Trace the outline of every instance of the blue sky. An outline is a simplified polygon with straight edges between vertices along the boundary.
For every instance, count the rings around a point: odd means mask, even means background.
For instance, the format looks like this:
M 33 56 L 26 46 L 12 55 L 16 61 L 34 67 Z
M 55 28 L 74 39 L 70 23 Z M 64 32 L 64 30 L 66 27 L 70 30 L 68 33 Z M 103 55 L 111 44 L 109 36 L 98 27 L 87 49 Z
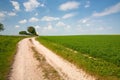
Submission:
M 26 30 L 28 26 L 34 26 L 39 34 L 42 35 L 70 35 L 89 34 L 120 34 L 120 0 L 1 0 L 0 3 L 0 22 L 4 24 L 5 28 L 5 30 L 1 32 L 0 33 L 0 34 L 11 35 L 16 35 L 20 32 L 18 31 Z

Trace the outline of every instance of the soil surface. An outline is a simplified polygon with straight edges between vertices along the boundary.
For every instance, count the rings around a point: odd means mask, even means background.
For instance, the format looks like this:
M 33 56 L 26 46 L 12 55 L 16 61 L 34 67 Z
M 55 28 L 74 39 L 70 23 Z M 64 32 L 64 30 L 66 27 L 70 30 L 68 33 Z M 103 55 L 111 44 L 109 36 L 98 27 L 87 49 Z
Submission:
M 17 52 L 15 56 L 14 63 L 13 63 L 10 75 L 9 80 L 95 80 L 95 78 L 87 74 L 81 69 L 77 69 L 76 66 L 75 66 L 69 62 L 60 57 L 53 52 L 48 49 L 41 44 L 33 38 L 28 38 L 21 40 L 18 44 L 18 48 Z

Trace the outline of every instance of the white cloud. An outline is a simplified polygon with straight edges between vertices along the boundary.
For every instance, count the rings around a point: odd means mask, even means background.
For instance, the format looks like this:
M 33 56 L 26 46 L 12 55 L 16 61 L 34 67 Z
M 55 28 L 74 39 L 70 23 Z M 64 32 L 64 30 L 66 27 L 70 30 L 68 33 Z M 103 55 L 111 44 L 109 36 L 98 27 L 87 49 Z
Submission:
M 120 2 L 115 5 L 105 9 L 103 12 L 97 13 L 95 13 L 91 16 L 99 17 L 108 15 L 113 14 L 119 12 L 120 12 Z
M 27 23 L 27 20 L 25 19 L 18 22 L 21 24 L 23 24 Z
M 39 6 L 44 7 L 45 7 L 45 4 L 42 4 Z
M 81 19 L 77 22 L 82 23 L 87 23 L 88 22 L 90 18 L 84 18 L 82 19 Z
M 44 27 L 44 30 L 52 30 L 53 28 L 51 24 L 50 24 L 46 27 Z
M 45 27 L 43 27 L 43 32 L 47 32 L 52 31 L 54 32 L 55 29 L 53 27 L 51 23 L 47 23 L 49 24 Z
M 38 25 L 36 25 L 35 28 L 38 29 L 41 27 Z
M 46 26 L 42 27 L 39 29 L 40 33 L 45 35 L 46 33 L 46 35 L 55 34 L 57 31 L 57 29 L 53 27 L 54 26 L 50 23 L 49 22 Z
M 24 2 L 23 4 L 25 8 L 26 11 L 31 11 L 40 6 L 43 7 L 46 5 L 42 4 L 36 0 L 29 0 L 28 2 Z
M 90 7 L 90 1 L 87 1 L 85 6 L 83 7 L 87 8 Z
M 0 21 L 3 21 L 4 20 L 6 16 L 6 12 L 2 11 L 1 13 L 0 11 Z
M 61 26 L 59 27 L 63 26 L 66 26 L 66 24 L 62 22 L 59 21 L 56 25 L 57 26 Z
M 16 16 L 16 13 L 14 12 L 9 12 L 8 15 L 11 16 Z
M 66 30 L 69 30 L 70 29 L 70 25 L 68 25 L 60 21 L 57 23 L 56 22 L 56 26 L 61 27 L 62 27 Z
M 113 27 L 101 26 L 97 28 L 94 29 L 97 31 L 109 30 L 113 29 L 111 28 Z
M 72 13 L 68 13 L 70 14 L 66 14 L 61 18 L 65 19 L 70 18 L 76 15 Z
M 17 25 L 16 24 L 15 28 L 19 28 L 21 26 Z
M 59 18 L 57 17 L 45 16 L 40 20 L 43 21 L 52 21 L 59 20 Z
M 16 13 L 15 12 L 11 12 L 4 11 L 0 12 L 0 20 L 4 20 L 6 17 L 11 16 L 16 16 Z
M 39 21 L 39 19 L 34 17 L 33 17 L 29 19 L 29 22 L 35 22 Z
M 4 16 L 6 15 L 2 12 L 0 12 L 0 18 L 6 17 Z
M 16 1 L 11 1 L 12 5 L 13 5 L 15 10 L 19 11 L 20 10 L 20 6 L 18 2 Z
M 59 9 L 63 11 L 75 9 L 79 8 L 80 3 L 75 1 L 68 1 L 70 2 L 63 3 L 63 4 L 59 6 Z

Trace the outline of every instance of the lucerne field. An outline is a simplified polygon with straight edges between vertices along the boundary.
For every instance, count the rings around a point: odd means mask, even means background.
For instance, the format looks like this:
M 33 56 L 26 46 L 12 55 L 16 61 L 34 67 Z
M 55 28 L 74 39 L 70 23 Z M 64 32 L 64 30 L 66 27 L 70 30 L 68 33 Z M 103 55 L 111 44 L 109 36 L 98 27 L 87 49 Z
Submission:
M 81 36 L 77 35 L 79 36 L 43 36 L 38 38 L 39 41 L 44 45 L 53 51 L 57 54 L 68 60 L 84 70 L 93 75 L 97 76 L 101 79 L 108 80 L 113 80 L 120 79 L 120 35 L 79 35 Z

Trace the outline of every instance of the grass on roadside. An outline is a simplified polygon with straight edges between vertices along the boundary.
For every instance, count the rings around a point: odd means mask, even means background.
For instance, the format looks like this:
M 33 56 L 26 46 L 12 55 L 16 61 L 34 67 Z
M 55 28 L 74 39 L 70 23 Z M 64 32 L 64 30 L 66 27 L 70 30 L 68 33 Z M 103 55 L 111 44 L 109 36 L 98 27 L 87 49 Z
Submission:
M 17 46 L 16 48 L 18 42 L 22 39 L 26 37 L 18 36 L 0 36 L 0 80 L 7 80 L 10 69 L 11 66 L 14 58 L 15 52 L 16 54 L 16 50 Z

